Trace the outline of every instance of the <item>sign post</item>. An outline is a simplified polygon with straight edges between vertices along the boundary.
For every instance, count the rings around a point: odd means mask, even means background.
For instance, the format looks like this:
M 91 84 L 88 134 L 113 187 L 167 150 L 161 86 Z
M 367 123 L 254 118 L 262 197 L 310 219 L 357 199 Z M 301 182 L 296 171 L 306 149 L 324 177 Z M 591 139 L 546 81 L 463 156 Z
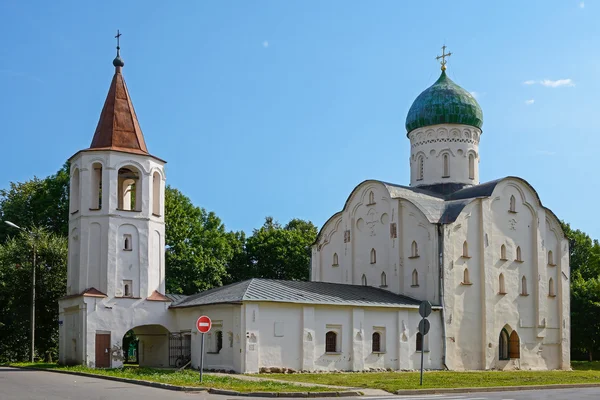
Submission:
M 199 368 L 200 372 L 200 382 L 203 383 L 203 376 L 204 354 L 204 339 L 205 333 L 209 332 L 211 328 L 212 324 L 211 319 L 207 316 L 200 316 L 196 322 L 196 326 L 198 330 L 201 334 L 201 347 L 200 364 Z
M 422 301 L 419 307 L 419 314 L 421 315 L 422 319 L 419 324 L 418 329 L 422 336 L 421 345 L 421 359 L 420 380 L 420 384 L 422 387 L 423 383 L 424 352 L 425 335 L 429 332 L 430 326 L 430 322 L 426 318 L 431 314 L 432 308 L 430 301 Z

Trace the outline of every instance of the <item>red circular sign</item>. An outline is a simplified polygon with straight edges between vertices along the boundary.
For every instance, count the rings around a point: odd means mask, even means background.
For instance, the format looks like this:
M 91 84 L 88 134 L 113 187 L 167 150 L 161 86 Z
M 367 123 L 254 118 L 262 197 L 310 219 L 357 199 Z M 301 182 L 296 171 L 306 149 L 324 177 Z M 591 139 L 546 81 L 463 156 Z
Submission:
M 207 333 L 211 328 L 212 323 L 210 318 L 207 316 L 200 316 L 197 321 L 196 325 L 199 332 L 203 333 Z

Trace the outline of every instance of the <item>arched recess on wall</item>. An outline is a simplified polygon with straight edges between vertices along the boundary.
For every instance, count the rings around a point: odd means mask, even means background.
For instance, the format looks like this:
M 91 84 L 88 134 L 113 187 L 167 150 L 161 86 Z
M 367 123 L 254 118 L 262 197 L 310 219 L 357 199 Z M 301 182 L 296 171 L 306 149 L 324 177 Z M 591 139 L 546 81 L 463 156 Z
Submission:
M 339 254 L 335 253 L 333 255 L 332 265 L 334 266 L 338 266 L 339 264 L 338 265 L 339 258 L 338 260 L 338 255 Z
M 91 185 L 90 189 L 91 197 L 90 210 L 98 210 L 102 209 L 103 179 L 103 167 L 101 163 L 96 162 L 91 165 Z
M 118 171 L 117 187 L 118 203 L 118 209 L 125 211 L 141 211 L 142 203 L 142 175 L 139 169 L 131 165 L 121 167 Z
M 414 269 L 412 273 L 412 287 L 418 287 L 419 285 L 419 280 L 418 273 L 416 269 Z
M 371 264 L 375 264 L 376 262 L 376 251 L 373 247 L 370 252 L 370 262 Z
M 468 246 L 468 242 L 466 241 L 464 241 L 463 244 L 462 253 L 462 257 L 467 258 L 469 258 Z
M 73 214 L 80 210 L 80 175 L 79 168 L 74 168 L 71 178 L 70 189 L 70 213 Z
M 469 272 L 468 268 L 465 268 L 463 272 L 463 284 L 469 285 L 471 284 L 470 279 Z
M 526 296 L 528 295 L 527 286 L 527 280 L 525 276 L 522 276 L 521 283 L 521 295 Z
M 507 260 L 506 249 L 506 247 L 503 243 L 501 246 L 500 256 L 500 260 Z
M 548 265 L 553 266 L 555 265 L 554 260 L 553 254 L 552 250 L 549 250 L 548 253 Z
M 548 293 L 550 297 L 552 297 L 556 296 L 555 291 L 555 287 L 553 278 L 552 277 L 549 279 L 549 283 L 548 285 L 549 289 L 549 293 Z
M 516 251 L 516 257 L 515 261 L 521 262 L 522 260 L 522 254 L 520 246 L 517 246 Z
M 381 286 L 383 287 L 387 287 L 387 278 L 385 272 L 382 272 L 381 275 Z
M 505 279 L 503 273 L 500 273 L 499 278 L 499 294 L 506 294 L 505 281 Z
M 161 214 L 162 203 L 161 190 L 161 185 L 162 179 L 160 174 L 158 171 L 154 171 L 152 180 L 153 190 L 153 209 L 152 213 L 156 216 L 160 216 Z
M 411 245 L 411 257 L 415 258 L 418 257 L 419 257 L 418 246 L 416 241 L 413 241 Z
M 367 279 L 365 274 L 363 274 L 361 280 L 361 282 L 363 286 L 367 286 Z
M 516 212 L 516 199 L 514 195 L 512 195 L 510 196 L 509 205 L 509 211 L 512 212 Z

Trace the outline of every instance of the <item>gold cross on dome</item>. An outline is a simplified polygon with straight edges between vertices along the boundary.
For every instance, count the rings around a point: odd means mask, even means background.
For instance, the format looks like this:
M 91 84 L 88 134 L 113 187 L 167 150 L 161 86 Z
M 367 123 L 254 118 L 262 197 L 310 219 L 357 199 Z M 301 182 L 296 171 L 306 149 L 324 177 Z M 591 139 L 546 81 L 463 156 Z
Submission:
M 442 71 L 446 70 L 446 66 L 447 60 L 446 62 L 445 58 L 451 56 L 452 54 L 451 52 L 447 53 L 445 53 L 446 46 L 444 44 L 442 47 L 442 55 L 436 57 L 436 60 L 440 60 L 441 58 L 441 63 L 440 61 Z

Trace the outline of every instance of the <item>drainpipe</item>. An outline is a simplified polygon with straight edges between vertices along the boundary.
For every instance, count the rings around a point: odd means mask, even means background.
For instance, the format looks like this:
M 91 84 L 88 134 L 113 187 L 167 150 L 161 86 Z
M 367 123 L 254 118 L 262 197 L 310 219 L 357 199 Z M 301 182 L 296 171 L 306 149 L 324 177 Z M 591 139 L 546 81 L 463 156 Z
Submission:
M 439 291 L 441 310 L 440 314 L 441 318 L 442 336 L 442 344 L 443 348 L 442 357 L 442 364 L 445 369 L 448 370 L 446 363 L 446 334 L 445 317 L 444 294 L 444 282 L 443 278 L 444 270 L 444 258 L 443 254 L 444 246 L 444 234 L 443 224 L 437 224 L 438 232 L 438 240 L 439 262 Z

